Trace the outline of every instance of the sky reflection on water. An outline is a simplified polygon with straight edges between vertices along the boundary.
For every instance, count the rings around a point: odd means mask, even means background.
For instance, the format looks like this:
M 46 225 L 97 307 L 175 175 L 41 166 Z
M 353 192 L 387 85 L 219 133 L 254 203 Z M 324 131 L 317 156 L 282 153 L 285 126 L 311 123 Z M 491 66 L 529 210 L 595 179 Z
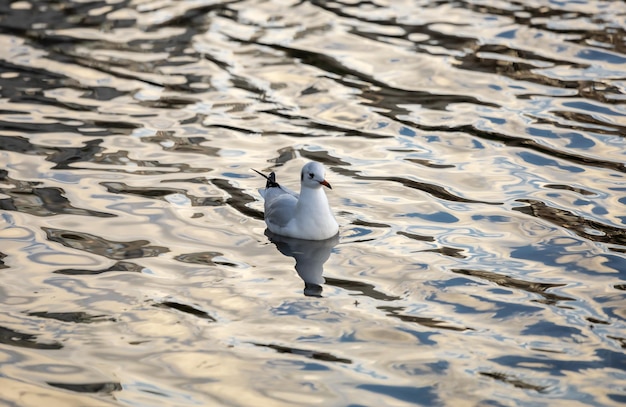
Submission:
M 0 329 L 0 400 L 7 405 L 221 405 L 378 405 L 616 406 L 626 402 L 626 268 L 624 60 L 626 6 L 619 2 L 371 2 L 181 1 L 145 2 L 126 0 L 83 2 L 13 1 L 0 5 L 0 128 Z M 266 235 L 259 189 L 265 182 L 249 169 L 274 170 L 283 183 L 297 191 L 299 169 L 306 159 L 323 162 L 334 189 L 327 194 L 342 229 L 338 240 L 309 245 Z

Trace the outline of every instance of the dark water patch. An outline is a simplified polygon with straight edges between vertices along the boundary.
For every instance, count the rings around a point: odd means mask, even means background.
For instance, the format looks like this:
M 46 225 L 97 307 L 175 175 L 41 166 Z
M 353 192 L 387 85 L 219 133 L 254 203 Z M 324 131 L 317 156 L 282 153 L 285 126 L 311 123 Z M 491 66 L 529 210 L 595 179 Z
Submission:
M 607 104 L 614 104 L 621 103 L 620 100 L 623 96 L 623 94 L 617 86 L 614 86 L 607 83 L 589 82 L 582 82 L 578 92 L 581 97 Z M 615 123 L 611 124 L 615 126 Z
M 178 311 L 192 315 L 213 322 L 217 322 L 217 320 L 206 312 L 189 305 L 171 301 L 160 302 L 152 305 L 155 307 L 160 308 L 167 308 L 174 309 Z
M 210 141 L 203 136 L 185 137 L 178 137 L 174 135 L 174 132 L 158 131 L 154 136 L 144 137 L 141 140 L 145 142 L 155 143 L 161 145 L 164 151 L 188 152 L 202 154 L 209 156 L 217 156 L 220 150 L 219 148 L 211 147 L 207 145 L 203 145 L 201 144 Z
M 512 385 L 517 388 L 528 390 L 533 390 L 541 393 L 547 390 L 548 386 L 535 385 L 514 377 L 505 373 L 499 372 L 479 372 L 480 375 L 492 378 L 499 381 Z
M 557 111 L 555 110 L 551 112 L 556 116 L 569 120 L 576 123 L 583 123 L 591 125 L 591 129 L 587 127 L 570 125 L 564 125 L 560 123 L 550 123 L 557 127 L 583 131 L 588 131 L 592 130 L 594 133 L 624 137 L 626 134 L 626 126 L 623 126 L 616 123 L 611 123 L 599 120 L 597 117 L 592 115 L 578 112 L 564 111 Z
M 330 362 L 335 362 L 349 364 L 353 362 L 349 359 L 343 358 L 332 355 L 331 353 L 314 351 L 310 350 L 295 348 L 273 344 L 251 343 L 254 345 L 260 347 L 264 347 L 272 349 L 280 353 L 286 353 L 295 355 L 302 356 L 312 359 L 320 360 Z
M 50 133 L 80 133 L 76 125 L 72 125 L 56 122 L 51 123 L 28 121 L 8 121 L 0 120 L 0 125 L 4 131 L 10 131 L 23 134 Z M 23 102 L 34 103 L 34 100 L 23 101 Z M 48 103 L 42 102 L 43 105 Z M 21 112 L 19 113 L 23 114 L 25 113 Z M 32 97 L 28 99 L 33 99 Z
M 226 192 L 229 196 L 226 200 L 226 204 L 244 215 L 254 219 L 263 220 L 264 216 L 263 212 L 249 207 L 248 205 L 256 201 L 256 198 L 244 192 L 240 189 L 232 185 L 229 181 L 222 179 L 215 178 L 211 179 L 211 183 L 220 189 Z
M 0 78 L 0 94 L 16 105 L 15 110 L 11 111 L 3 110 L 2 114 L 8 116 L 20 116 L 27 117 L 30 112 L 19 105 L 39 106 L 52 106 L 77 112 L 95 111 L 96 107 L 85 104 L 71 103 L 57 100 L 46 95 L 47 91 L 66 84 L 69 80 L 51 72 L 35 69 L 31 72 L 12 64 L 0 60 L 0 71 L 4 73 Z M 10 120 L 1 122 L 3 130 L 42 132 L 67 131 L 77 131 L 77 127 L 59 122 L 54 123 L 18 122 Z
M 543 297 L 543 303 L 554 305 L 561 301 L 573 301 L 573 298 L 562 296 L 547 292 L 550 289 L 564 286 L 567 284 L 561 283 L 543 283 L 526 281 L 521 279 L 514 278 L 509 276 L 483 270 L 463 269 L 452 269 L 451 271 L 455 273 L 474 277 L 481 280 L 485 280 L 503 287 L 518 289 L 537 294 Z
M 383 223 L 371 222 L 360 219 L 356 219 L 351 222 L 352 225 L 359 226 L 363 226 L 369 228 L 388 228 L 392 226 Z
M 114 21 L 108 20 L 107 13 L 93 11 L 109 6 L 111 12 L 128 7 L 129 1 L 121 1 L 113 5 L 103 1 L 95 1 L 87 3 L 75 2 L 58 2 L 36 1 L 31 3 L 29 8 L 11 7 L 12 3 L 4 3 L 0 10 L 0 15 L 7 16 L 2 20 L 1 31 L 22 36 L 31 37 L 33 41 L 45 37 L 45 31 L 74 28 L 78 26 L 98 28 L 110 27 L 114 26 Z
M 459 331 L 474 330 L 473 328 L 460 326 L 454 326 L 445 321 L 437 320 L 433 318 L 402 314 L 406 307 L 379 306 L 378 309 L 385 312 L 387 316 L 399 319 L 405 322 L 415 323 L 430 328 L 444 329 L 446 330 Z
M 62 322 L 81 323 L 86 323 L 103 322 L 107 321 L 110 322 L 114 322 L 118 321 L 115 318 L 104 315 L 91 315 L 87 313 L 83 312 L 31 312 L 27 315 L 41 318 L 54 319 Z
M 583 167 L 588 165 L 596 167 L 611 169 L 619 172 L 626 173 L 626 164 L 604 160 L 572 153 L 567 151 L 554 148 L 541 144 L 534 140 L 526 138 L 499 133 L 492 131 L 482 130 L 470 125 L 464 125 L 448 127 L 440 126 L 436 126 L 414 125 L 422 130 L 427 131 L 456 132 L 463 132 L 483 139 L 497 141 L 511 147 L 515 147 L 532 150 L 546 155 L 547 156 L 561 159 L 575 163 Z
M 437 45 L 441 46 L 447 50 L 455 50 L 462 51 L 475 48 L 477 43 L 476 39 L 463 37 L 440 32 L 431 27 L 431 23 L 427 21 L 423 24 L 409 24 L 403 21 L 404 14 L 398 15 L 394 13 L 389 17 L 380 15 L 374 11 L 368 15 L 364 15 L 362 7 L 363 2 L 333 2 L 331 3 L 319 0 L 315 0 L 311 2 L 321 8 L 338 16 L 344 18 L 349 22 L 351 20 L 361 21 L 377 25 L 401 28 L 405 34 L 396 37 L 413 42 L 417 45 L 422 42 L 428 45 Z M 439 7 L 443 4 L 449 4 L 449 2 L 432 1 L 421 5 L 424 8 L 435 8 Z M 388 8 L 373 2 L 366 3 L 373 9 L 379 8 L 388 12 Z M 412 40 L 411 34 L 421 34 L 425 37 L 424 41 L 416 41 Z M 364 30 L 356 30 L 355 33 L 362 33 Z M 422 52 L 429 53 L 427 50 L 419 50 Z M 368 32 L 367 38 L 371 37 Z
M 56 52 L 50 54 L 49 58 L 88 69 L 90 71 L 97 71 L 104 75 L 130 81 L 136 81 L 143 84 L 168 89 L 173 82 L 170 75 L 162 75 L 157 73 L 159 65 L 152 62 L 141 62 L 125 58 L 119 54 L 115 57 L 107 57 L 102 55 L 94 56 L 94 51 L 102 50 L 136 52 L 135 53 L 145 52 L 148 47 L 156 51 L 157 41 L 136 41 L 132 44 L 139 47 L 135 49 L 121 46 L 121 42 L 110 43 L 105 40 L 100 41 L 85 41 L 81 38 L 73 38 L 69 40 L 61 38 L 50 38 L 49 40 L 57 42 L 51 49 Z M 165 42 L 171 45 L 175 38 L 168 38 Z M 173 58 L 176 54 L 174 49 L 169 49 L 170 54 Z M 76 47 L 76 42 L 82 41 L 81 47 Z M 142 44 L 148 44 L 148 46 L 144 45 L 142 50 Z M 80 52 L 86 50 L 88 52 Z
M 55 148 L 56 152 L 48 156 L 47 160 L 57 164 L 53 169 L 75 169 L 69 164 L 88 161 L 95 161 L 95 156 L 105 150 L 99 145 L 104 141 L 101 139 L 96 139 L 94 140 L 90 140 L 84 143 L 84 147 L 75 147 Z
M 0 343 L 6 345 L 19 347 L 45 350 L 58 349 L 64 348 L 62 344 L 57 342 L 48 343 L 36 341 L 37 336 L 20 332 L 0 326 Z
M 120 91 L 112 87 L 104 86 L 96 86 L 89 89 L 85 89 L 81 95 L 82 98 L 103 102 L 113 100 L 122 96 L 126 96 L 127 92 Z M 138 128 L 139 126 L 133 124 L 134 128 Z
M 595 193 L 579 187 L 575 187 L 563 184 L 547 184 L 543 186 L 546 188 L 560 190 L 569 190 L 585 196 L 591 196 L 598 195 Z
M 84 383 L 69 383 L 51 382 L 47 382 L 48 385 L 54 387 L 79 393 L 111 393 L 123 390 L 122 385 L 118 382 L 106 382 Z
M 134 263 L 130 262 L 122 261 L 118 261 L 112 266 L 105 269 L 87 270 L 89 269 L 63 269 L 52 272 L 56 274 L 69 275 L 95 275 L 110 272 L 136 272 L 138 273 L 142 271 L 143 267 Z
M 389 295 L 377 290 L 374 285 L 358 281 L 335 278 L 329 277 L 325 277 L 326 283 L 328 285 L 344 289 L 350 291 L 355 291 L 365 296 L 376 300 L 387 301 L 395 301 L 401 299 L 401 297 L 393 296 Z
M 544 220 L 555 225 L 572 231 L 580 236 L 593 241 L 626 246 L 626 229 L 607 225 L 575 214 L 569 210 L 551 207 L 541 201 L 529 199 L 518 199 L 517 202 L 527 203 L 527 206 L 514 207 L 513 210 Z M 590 230 L 601 232 L 599 233 L 589 233 Z
M 80 119 L 80 124 L 76 125 L 76 130 L 72 132 L 79 132 L 86 136 L 93 137 L 101 137 L 115 135 L 125 135 L 130 136 L 133 132 L 135 130 L 142 127 L 141 125 L 134 123 L 119 120 L 105 120 L 101 119 L 97 120 L 87 120 L 84 118 Z M 47 116 L 43 118 L 57 120 L 61 122 L 66 121 L 67 117 L 61 117 Z
M 456 195 L 448 191 L 444 187 L 437 185 L 413 180 L 397 176 L 368 176 L 360 174 L 358 171 L 345 168 L 343 168 L 339 173 L 357 180 L 362 180 L 386 182 L 397 182 L 408 188 L 420 190 L 433 196 L 439 199 L 455 202 L 470 203 L 476 203 L 490 205 L 502 205 L 502 203 L 496 202 L 491 202 L 474 200 Z
M 129 341 L 128 344 L 131 345 L 140 345 L 151 342 L 149 341 L 151 340 L 141 340 L 137 341 Z
M 15 75 L 2 89 L 4 97 L 10 97 L 11 102 L 15 104 L 15 111 L 10 115 L 28 117 L 32 114 L 28 107 L 29 105 L 33 110 L 35 106 L 55 107 L 66 112 L 60 114 L 41 115 L 42 121 L 34 120 L 23 120 L 19 121 L 9 120 L 1 122 L 4 130 L 11 130 L 26 133 L 52 133 L 56 132 L 75 133 L 93 137 L 100 137 L 114 135 L 129 135 L 136 129 L 140 127 L 138 124 L 130 122 L 128 116 L 123 120 L 90 119 L 84 115 L 80 117 L 79 112 L 97 112 L 97 107 L 92 103 L 80 103 L 75 101 L 71 102 L 57 97 L 49 92 L 61 87 L 73 85 L 70 79 L 56 79 L 53 73 L 43 71 L 38 76 L 17 70 L 12 70 L 13 66 L 8 66 L 9 71 Z M 105 88 L 99 91 L 79 88 L 77 90 L 82 91 L 81 97 L 91 98 L 104 94 L 108 97 L 120 96 Z M 8 80 L 0 78 L 0 85 Z M 22 87 L 19 82 L 23 82 Z
M 560 350 L 548 349 L 537 347 L 530 347 L 531 350 L 539 352 L 555 354 L 563 354 L 567 353 L 563 350 Z
M 123 172 L 138 175 L 170 174 L 174 172 L 189 173 L 208 172 L 209 168 L 202 168 L 192 167 L 188 164 L 182 163 L 167 164 L 152 160 L 142 160 L 130 158 L 128 151 L 121 150 L 109 153 L 102 153 L 90 160 L 93 164 L 99 164 L 104 165 L 98 170 L 113 172 Z M 76 167 L 71 168 L 79 170 L 83 168 Z M 119 168 L 112 168 L 108 166 L 114 166 Z M 169 170 L 170 168 L 176 171 Z
M 52 147 L 45 147 L 33 144 L 25 137 L 19 136 L 8 136 L 0 135 L 0 150 L 14 152 L 31 155 L 50 155 L 54 153 L 56 148 Z
M 466 250 L 465 249 L 461 249 L 445 246 L 436 248 L 417 251 L 421 253 L 428 252 L 437 253 L 446 256 L 455 258 L 464 259 L 468 257 L 462 253 Z
M 29 140 L 24 137 L 18 136 L 4 136 L 0 135 L 0 150 L 22 153 L 28 153 L 32 155 L 34 153 L 45 154 L 45 151 L 37 151 L 37 149 Z M 6 177 L 7 171 L 3 169 L 3 178 Z
M 520 3 L 516 2 L 512 3 L 498 3 L 492 4 L 462 0 L 455 4 L 456 8 L 468 9 L 480 14 L 505 16 L 525 25 L 535 20 L 542 21 L 554 19 L 563 20 L 575 20 L 581 18 L 590 18 L 594 16 L 581 10 L 571 9 L 566 8 L 568 0 L 551 2 L 547 4 L 539 3 L 537 5 Z M 548 30 L 548 24 L 542 24 L 538 23 L 537 25 Z M 574 0 L 573 3 L 580 3 Z M 554 30 L 558 33 L 562 31 Z
M 436 164 L 431 161 L 432 160 L 420 159 L 410 158 L 406 158 L 403 160 L 410 162 L 430 168 L 439 169 L 455 168 L 455 166 L 453 165 L 441 164 Z
M 489 73 L 493 73 L 510 77 L 515 79 L 532 74 L 532 69 L 543 67 L 560 65 L 565 63 L 558 59 L 545 56 L 529 50 L 516 48 L 506 45 L 490 43 L 478 45 L 472 52 L 456 58 L 462 62 L 458 66 L 462 69 Z M 545 78 L 535 74 L 534 80 L 540 84 Z M 493 54 L 495 56 L 491 58 L 483 56 Z M 504 58 L 495 58 L 496 55 Z
M 248 128 L 241 126 L 242 127 L 232 125 L 220 124 L 216 124 L 214 125 L 209 125 L 206 127 L 211 128 L 216 128 L 223 129 L 235 132 L 241 134 L 245 134 L 249 135 L 258 134 L 258 130 L 257 130 L 253 128 Z
M 468 54 L 457 58 L 461 62 L 457 68 L 472 71 L 476 71 L 506 76 L 514 80 L 528 82 L 546 86 L 557 87 L 563 89 L 577 89 L 580 85 L 579 81 L 559 79 L 549 77 L 538 74 L 536 70 L 546 64 L 555 65 L 563 65 L 562 61 L 548 62 L 543 61 L 552 61 L 544 57 L 540 57 L 535 60 L 522 59 L 516 56 L 517 53 L 524 54 L 518 50 L 505 47 L 506 53 L 497 53 L 503 57 L 488 57 L 488 53 L 493 51 L 478 50 L 474 53 Z M 583 67 L 580 65 L 567 62 L 565 63 L 574 68 Z M 494 46 L 487 46 L 483 49 L 492 49 Z M 532 97 L 528 94 L 523 97 Z
M 390 135 L 377 133 L 363 129 L 357 129 L 350 127 L 344 127 L 327 123 L 320 123 L 313 121 L 308 117 L 299 116 L 274 109 L 264 111 L 278 117 L 283 118 L 289 121 L 298 121 L 302 123 L 303 129 L 310 129 L 309 131 L 291 132 L 279 132 L 283 134 L 296 138 L 300 138 L 320 136 L 327 136 L 330 134 L 339 134 L 346 137 L 356 137 L 370 139 L 386 139 L 394 137 Z M 275 133 L 271 132 L 264 132 L 264 135 L 271 135 Z
M 109 193 L 135 195 L 150 198 L 159 198 L 176 193 L 184 193 L 185 191 L 181 189 L 167 188 L 138 187 L 132 187 L 120 182 L 103 182 L 99 184 L 104 186 Z
M 593 317 L 585 317 L 586 320 L 593 324 L 608 325 L 610 325 L 610 322 L 603 320 L 598 319 Z
M 161 183 L 184 183 L 203 184 L 207 184 L 207 179 L 204 177 L 192 177 L 194 178 L 174 179 L 167 179 L 161 180 Z
M 46 228 L 42 228 L 46 233 L 49 241 L 56 242 L 68 247 L 103 256 L 108 258 L 117 260 L 148 257 L 153 257 L 170 251 L 168 248 L 160 246 L 151 246 L 147 240 L 138 240 L 126 242 L 108 240 L 104 238 L 91 234 L 60 229 Z
M 66 76 L 40 68 L 31 66 L 26 66 L 15 64 L 10 61 L 0 60 L 0 69 L 5 75 L 0 75 L 0 89 L 2 97 L 8 99 L 8 102 L 15 103 L 22 103 L 26 101 L 22 98 L 31 94 L 32 89 L 36 89 L 38 93 L 46 89 L 52 89 L 61 85 L 67 80 Z M 55 102 L 46 98 L 46 100 L 54 104 Z M 4 25 L 0 24 L 0 32 Z M 4 109 L 10 106 L 3 106 Z M 17 113 L 24 113 L 21 110 Z M 0 10 L 0 17 L 2 12 Z M 7 75 L 9 73 L 14 75 Z
M 9 198 L 0 198 L 0 209 L 26 213 L 37 216 L 51 216 L 61 214 L 66 214 L 99 217 L 103 218 L 110 217 L 115 217 L 116 215 L 104 212 L 78 208 L 72 206 L 69 200 L 63 194 L 66 192 L 61 188 L 43 187 L 39 188 L 28 186 L 29 182 L 22 181 L 17 183 L 16 187 L 11 189 L 3 189 L 2 193 L 9 196 Z
M 207 252 L 202 252 L 183 254 L 176 256 L 175 259 L 176 260 L 186 263 L 206 265 L 213 266 L 218 265 L 222 265 L 232 267 L 238 266 L 234 263 L 229 262 L 220 260 L 214 260 L 215 258 L 223 255 L 222 253 L 209 251 Z
M 620 405 L 626 405 L 626 394 L 607 393 L 607 397 L 612 400 L 618 403 L 620 403 Z
M 378 80 L 373 76 L 357 70 L 350 68 L 335 58 L 318 52 L 290 47 L 276 44 L 263 44 L 285 53 L 288 57 L 297 59 L 308 65 L 314 66 L 331 74 L 333 78 L 341 77 L 350 79 L 333 79 L 342 85 L 360 90 L 361 95 L 365 100 L 369 100 L 371 105 L 396 113 L 409 112 L 399 106 L 409 104 L 417 104 L 433 110 L 446 110 L 450 104 L 461 103 L 468 103 L 492 107 L 499 107 L 499 105 L 492 102 L 483 101 L 472 96 L 458 95 L 435 94 L 425 91 L 416 91 L 405 89 L 395 88 L 384 82 Z M 372 85 L 376 86 L 376 91 L 372 90 Z
M 382 395 L 413 404 L 425 406 L 433 406 L 441 404 L 435 388 L 432 386 L 424 386 L 420 387 L 416 386 L 399 386 L 375 384 L 361 384 L 356 387 L 378 395 Z
M 341 400 L 347 406 L 377 404 L 453 405 L 459 401 L 488 406 L 588 403 L 625 401 L 618 380 L 624 369 L 625 243 L 586 223 L 586 218 L 614 227 L 616 236 L 626 226 L 619 186 L 626 168 L 620 157 L 624 126 L 624 30 L 619 2 L 603 4 L 579 0 L 526 3 L 465 0 L 393 3 L 339 0 L 285 3 L 278 1 L 0 1 L 0 41 L 10 62 L 0 60 L 0 208 L 44 215 L 46 219 L 14 212 L 5 212 L 7 227 L 0 226 L 0 284 L 6 291 L 34 292 L 41 297 L 31 310 L 84 309 L 88 316 L 98 317 L 79 303 L 104 301 L 134 314 L 121 343 L 145 344 L 136 350 L 161 364 L 159 374 L 146 374 L 145 363 L 125 359 L 124 368 L 141 385 L 105 382 L 116 374 L 116 343 L 102 343 L 97 353 L 86 348 L 76 366 L 96 366 L 105 374 L 103 383 L 60 376 L 59 370 L 30 368 L 15 362 L 7 374 L 18 378 L 49 374 L 48 380 L 68 392 L 92 393 L 118 402 L 161 397 L 177 404 L 213 405 L 225 400 L 257 400 L 260 405 L 285 403 L 286 398 Z M 328 279 L 340 296 L 354 297 L 340 311 L 329 309 L 333 295 L 323 301 L 301 297 L 276 312 L 285 295 L 263 286 L 276 279 L 276 270 L 257 267 L 251 279 L 235 279 L 213 294 L 218 304 L 235 297 L 241 324 L 220 324 L 218 336 L 199 341 L 174 327 L 157 330 L 162 340 L 144 341 L 145 322 L 154 321 L 154 311 L 196 324 L 208 323 L 201 313 L 218 315 L 205 305 L 202 290 L 186 290 L 184 298 L 138 309 L 136 281 L 152 280 L 139 294 L 195 286 L 203 277 L 170 284 L 149 274 L 144 264 L 171 270 L 172 255 L 132 262 L 113 259 L 152 257 L 169 249 L 182 269 L 190 265 L 208 270 L 247 263 L 254 268 L 269 259 L 240 247 L 241 236 L 256 236 L 258 228 L 250 223 L 229 237 L 232 207 L 243 219 L 262 219 L 255 182 L 245 176 L 241 164 L 275 168 L 292 160 L 310 159 L 324 163 L 345 181 L 334 209 L 344 223 L 358 217 L 345 231 L 364 238 L 358 244 L 375 250 L 387 260 L 405 256 L 408 246 L 415 245 L 413 258 L 433 259 L 432 264 L 416 264 L 435 273 L 424 282 L 425 298 L 382 288 L 397 286 L 403 274 L 377 272 L 376 284 L 360 284 L 359 270 L 347 267 L 341 279 Z M 32 319 L 35 342 L 58 337 L 58 327 L 70 327 L 78 343 L 91 343 L 99 333 L 120 337 L 115 324 L 81 325 L 71 321 L 71 313 L 24 316 L 32 297 L 14 292 L 3 303 L 18 308 L 18 315 Z M 222 377 L 223 398 L 206 392 L 206 378 L 197 373 L 246 358 L 237 346 L 207 354 L 222 338 L 246 337 L 261 345 L 244 350 L 251 360 L 265 360 L 269 380 L 259 380 L 253 369 Z M 477 221 L 491 233 L 473 233 L 474 242 L 455 249 L 413 225 L 435 222 L 439 230 L 459 242 L 465 231 L 454 227 Z M 154 205 L 160 199 L 175 205 L 230 205 L 203 211 L 192 209 L 205 222 L 172 224 L 176 219 L 157 215 L 171 210 L 171 205 Z M 512 221 L 527 213 L 511 212 L 513 206 L 532 206 L 530 201 L 507 201 L 506 196 L 522 194 L 569 213 L 530 214 L 524 226 Z M 185 241 L 189 232 L 220 240 L 221 246 L 234 248 L 226 260 L 210 247 L 192 249 Z M 499 201 L 498 215 L 469 214 L 461 199 Z M 315 359 L 316 348 L 352 362 L 350 381 L 332 381 L 347 366 Z M 490 196 L 454 176 L 477 170 L 493 190 Z M 103 210 L 113 200 L 137 205 L 118 204 L 114 213 L 129 222 L 102 222 L 88 208 Z M 148 207 L 158 230 L 172 230 L 159 238 L 159 249 L 136 209 Z M 395 204 L 410 195 L 421 195 L 425 204 L 399 215 Z M 67 352 L 44 352 L 51 365 L 66 364 Z M 396 334 L 415 339 L 414 353 L 405 354 Z M 283 321 L 255 330 L 254 322 L 286 314 Z M 1 345 L 25 359 L 42 351 Z M 574 227 L 605 238 L 607 243 L 574 235 Z M 333 250 L 334 264 L 349 264 L 348 252 Z M 488 248 L 496 257 L 473 256 L 471 246 Z M 373 344 L 365 340 L 373 323 L 382 333 Z M 270 348 L 262 337 L 281 337 L 281 346 Z M 607 384 L 597 397 L 587 391 L 597 383 Z M 453 377 L 461 368 L 465 384 L 456 387 Z M 311 370 L 316 380 L 302 381 L 298 373 Z M 375 188 L 374 196 L 363 197 L 363 184 Z M 173 378 L 184 384 L 164 389 L 162 384 Z M 477 331 L 461 332 L 441 327 L 474 327 Z M 330 322 L 341 328 L 339 337 L 325 327 Z M 449 264 L 438 279 L 438 259 Z M 378 305 L 402 305 L 392 311 L 374 308 Z M 172 349 L 183 351 L 180 357 L 170 357 Z M 40 226 L 57 227 L 42 235 Z M 421 248 L 444 254 L 415 253 Z M 424 210 L 442 203 L 446 209 Z M 489 329 L 475 328 L 476 320 Z M 373 197 L 375 204 L 359 203 Z
M 208 4 L 196 3 L 190 3 L 181 14 L 171 14 L 169 18 L 155 25 L 151 26 L 150 30 L 153 30 L 164 27 L 196 27 L 201 28 L 203 23 L 206 19 L 208 13 L 218 12 L 222 10 L 226 11 L 230 11 L 228 6 L 231 4 L 236 4 L 240 2 L 239 0 L 227 0 Z
M 403 231 L 398 231 L 397 234 L 415 240 L 420 241 L 431 242 L 435 241 L 434 237 L 430 236 L 417 235 L 417 234 L 407 232 Z
M 297 159 L 299 151 L 291 146 L 278 149 L 277 154 L 266 161 L 273 164 L 271 167 L 266 168 L 263 172 L 267 173 L 273 171 L 274 168 L 279 167 L 284 165 L 291 160 Z
M 191 195 L 184 189 L 158 187 L 132 187 L 120 182 L 103 182 L 99 184 L 107 188 L 107 192 L 118 194 L 134 195 L 146 198 L 165 200 L 168 195 L 177 194 L 185 195 L 189 200 L 192 206 L 222 206 L 224 203 L 220 198 L 198 197 Z
M 620 247 L 609 247 L 608 249 L 613 252 L 620 253 L 626 253 L 626 248 Z
M 418 105 L 431 110 L 447 111 L 450 105 L 454 104 L 465 103 L 495 108 L 500 108 L 498 104 L 481 100 L 472 96 L 458 95 L 434 94 L 429 92 L 419 91 L 409 91 L 405 89 L 398 89 L 392 88 L 387 85 L 382 85 L 381 89 L 374 91 L 369 87 L 363 90 L 361 96 L 366 99 L 365 103 L 378 108 L 386 109 L 395 116 L 385 115 L 390 118 L 397 118 L 398 116 L 411 113 L 410 111 L 402 108 L 401 105 Z M 342 81 L 345 86 L 351 82 Z
M 352 165 L 347 161 L 340 157 L 336 157 L 325 150 L 310 149 L 306 148 L 301 148 L 294 151 L 295 157 L 300 156 L 310 160 L 319 162 L 325 165 L 330 167 L 334 170 L 337 166 L 346 167 Z
M 47 155 L 46 160 L 57 164 L 52 169 L 81 169 L 70 165 L 79 162 L 88 162 L 114 164 L 126 166 L 129 161 L 137 164 L 141 167 L 168 167 L 168 164 L 160 164 L 157 162 L 134 160 L 127 157 L 128 152 L 115 153 L 111 154 L 107 153 L 102 153 L 104 148 L 99 145 L 104 141 L 101 139 L 96 139 L 85 142 L 83 147 L 44 147 L 33 144 L 26 138 L 19 136 L 0 136 L 0 149 L 10 151 L 28 154 L 36 153 L 37 154 Z M 189 173 L 194 171 L 184 164 L 173 165 L 173 167 L 182 169 Z M 136 173 L 141 173 L 141 171 L 136 171 Z
M 169 97 L 161 97 L 157 100 L 146 100 L 139 102 L 140 105 L 146 107 L 162 109 L 181 109 L 189 105 L 197 103 L 199 101 L 191 98 L 187 98 L 171 96 Z
M 343 64 L 338 60 L 328 55 L 314 51 L 296 48 L 278 44 L 265 43 L 264 45 L 279 51 L 290 59 L 301 60 L 304 64 L 318 68 L 323 71 L 328 72 L 333 78 L 338 77 L 349 77 L 356 78 L 360 81 L 384 88 L 388 88 L 388 85 L 377 80 L 372 76 L 348 67 Z
M 578 113 L 570 115 L 571 111 L 561 117 L 570 121 L 565 124 L 558 120 L 551 120 L 545 117 L 538 117 L 528 113 L 528 116 L 534 118 L 534 123 L 538 125 L 554 127 L 554 130 L 547 130 L 543 129 L 539 130 L 535 127 L 527 129 L 528 134 L 557 139 L 562 137 L 572 140 L 565 148 L 577 148 L 581 150 L 588 148 L 597 147 L 599 143 L 590 137 L 586 137 L 586 134 L 600 134 L 620 137 L 621 133 L 617 130 L 613 129 L 614 124 L 605 123 L 599 124 L 591 124 L 585 125 L 580 122 L 574 122 L 578 117 Z M 576 132 L 558 132 L 557 129 L 563 129 Z M 561 116 L 558 112 L 552 111 L 557 116 Z

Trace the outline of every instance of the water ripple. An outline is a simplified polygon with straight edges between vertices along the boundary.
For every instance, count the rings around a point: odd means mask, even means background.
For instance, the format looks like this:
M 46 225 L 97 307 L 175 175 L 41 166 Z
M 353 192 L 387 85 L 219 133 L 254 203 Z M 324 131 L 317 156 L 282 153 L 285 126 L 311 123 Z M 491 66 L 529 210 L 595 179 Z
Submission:
M 626 290 L 625 143 L 626 9 L 622 2 L 540 1 L 397 1 L 393 2 L 209 0 L 142 2 L 48 2 L 36 0 L 0 3 L 0 163 L 0 368 L 1 404 L 38 406 L 43 399 L 64 405 L 355 405 L 371 399 L 385 405 L 576 405 L 615 406 L 625 402 Z M 327 193 L 342 229 L 339 238 L 326 242 L 293 241 L 266 233 L 259 188 L 265 183 L 249 169 L 276 171 L 281 183 L 297 191 L 301 166 L 307 159 L 324 163 L 333 189 Z

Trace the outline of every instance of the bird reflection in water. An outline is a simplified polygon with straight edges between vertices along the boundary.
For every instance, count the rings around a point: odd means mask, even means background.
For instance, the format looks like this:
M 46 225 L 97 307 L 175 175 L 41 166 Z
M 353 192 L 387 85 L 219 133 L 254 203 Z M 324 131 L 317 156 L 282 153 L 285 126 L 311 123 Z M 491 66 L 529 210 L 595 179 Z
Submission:
M 295 267 L 296 271 L 305 284 L 304 289 L 304 296 L 321 297 L 323 289 L 322 285 L 325 281 L 323 274 L 323 265 L 329 259 L 332 249 L 339 243 L 339 234 L 327 240 L 306 240 L 291 238 L 274 234 L 266 229 L 265 234 L 283 255 L 294 258 L 296 261 Z

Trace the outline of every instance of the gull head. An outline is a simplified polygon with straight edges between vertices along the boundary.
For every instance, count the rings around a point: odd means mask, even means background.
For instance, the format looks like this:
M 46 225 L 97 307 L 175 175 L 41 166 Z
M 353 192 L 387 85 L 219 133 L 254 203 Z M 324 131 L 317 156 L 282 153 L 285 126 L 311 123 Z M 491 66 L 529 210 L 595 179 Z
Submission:
M 325 186 L 332 190 L 331 186 L 325 179 L 325 170 L 322 164 L 315 162 L 310 162 L 303 166 L 301 173 L 301 183 L 302 187 L 314 188 L 316 189 Z

